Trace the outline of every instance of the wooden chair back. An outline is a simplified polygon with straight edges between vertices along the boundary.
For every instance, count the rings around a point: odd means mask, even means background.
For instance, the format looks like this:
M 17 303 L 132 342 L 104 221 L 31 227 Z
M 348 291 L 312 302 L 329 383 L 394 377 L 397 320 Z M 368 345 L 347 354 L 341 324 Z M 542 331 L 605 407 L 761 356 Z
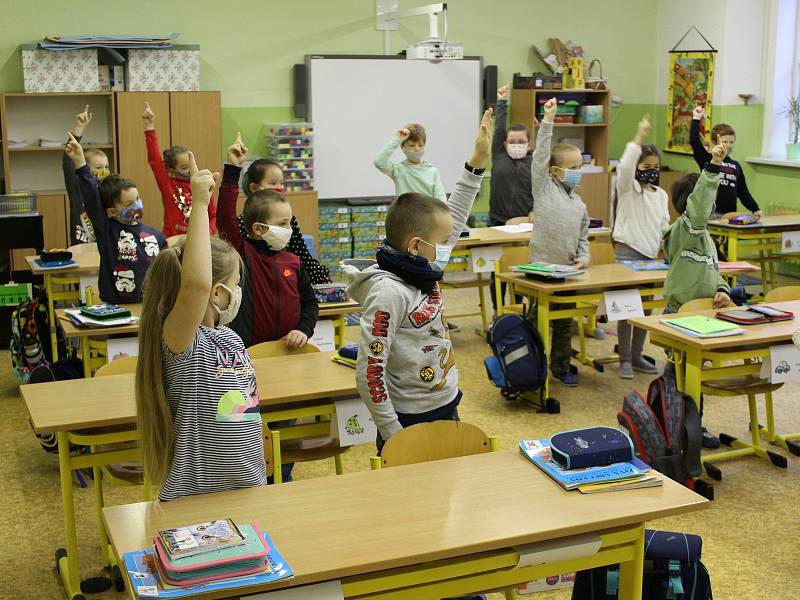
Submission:
M 97 247 L 96 243 L 92 242 L 85 243 L 81 243 L 73 245 L 66 249 L 74 255 L 88 254 L 91 253 L 98 253 Z
M 405 428 L 390 438 L 384 445 L 380 459 L 380 467 L 391 467 L 490 452 L 496 448 L 496 442 L 478 427 L 470 424 L 458 421 L 435 421 L 415 425 Z
M 613 244 L 609 241 L 590 241 L 589 245 L 590 259 L 590 265 L 611 264 L 615 262 L 615 256 Z
M 103 365 L 96 370 L 95 375 L 97 377 L 131 373 L 136 372 L 137 362 L 137 356 L 131 356 L 114 360 Z
M 254 345 L 248 348 L 248 353 L 252 359 L 259 358 L 268 358 L 292 355 L 319 352 L 319 348 L 309 343 L 299 349 L 289 350 L 286 348 L 284 340 L 275 340 Z
M 679 309 L 678 313 L 692 312 L 696 311 L 709 310 L 713 310 L 713 298 L 698 298 L 684 303 Z
M 500 273 L 509 271 L 512 266 L 523 264 L 527 264 L 529 261 L 529 250 L 528 246 L 512 246 L 505 248 L 496 265 L 496 268 Z
M 765 295 L 764 300 L 766 302 L 791 301 L 796 300 L 800 300 L 800 286 L 783 286 L 771 290 Z

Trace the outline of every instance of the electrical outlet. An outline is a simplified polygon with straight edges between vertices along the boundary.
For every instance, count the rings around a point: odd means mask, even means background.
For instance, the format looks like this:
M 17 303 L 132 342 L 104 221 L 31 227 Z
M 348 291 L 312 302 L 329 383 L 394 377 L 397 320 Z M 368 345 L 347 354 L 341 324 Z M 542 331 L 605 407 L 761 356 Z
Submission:
M 623 100 L 622 96 L 616 95 L 612 95 L 611 100 L 611 105 L 613 108 L 617 108 L 621 106 L 623 102 Z

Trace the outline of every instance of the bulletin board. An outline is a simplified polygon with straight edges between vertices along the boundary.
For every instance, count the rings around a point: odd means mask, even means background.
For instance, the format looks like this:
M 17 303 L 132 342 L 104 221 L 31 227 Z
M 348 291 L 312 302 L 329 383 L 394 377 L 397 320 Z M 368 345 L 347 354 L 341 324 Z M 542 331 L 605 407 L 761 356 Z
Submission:
M 705 107 L 707 122 L 711 122 L 715 51 L 689 51 L 685 52 L 671 52 L 667 103 L 666 136 L 666 151 L 687 154 L 692 154 L 689 137 L 694 106 L 701 105 Z M 701 134 L 710 139 L 710 133 L 703 122 L 701 126 Z

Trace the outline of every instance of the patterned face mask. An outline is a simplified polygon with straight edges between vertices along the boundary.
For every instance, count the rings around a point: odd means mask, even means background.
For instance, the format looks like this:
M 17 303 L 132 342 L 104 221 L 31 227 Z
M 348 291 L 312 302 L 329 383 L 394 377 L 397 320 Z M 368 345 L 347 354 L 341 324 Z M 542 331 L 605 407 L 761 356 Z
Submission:
M 635 174 L 635 178 L 641 185 L 647 184 L 657 186 L 659 182 L 660 172 L 660 168 L 653 168 L 649 169 L 636 169 Z

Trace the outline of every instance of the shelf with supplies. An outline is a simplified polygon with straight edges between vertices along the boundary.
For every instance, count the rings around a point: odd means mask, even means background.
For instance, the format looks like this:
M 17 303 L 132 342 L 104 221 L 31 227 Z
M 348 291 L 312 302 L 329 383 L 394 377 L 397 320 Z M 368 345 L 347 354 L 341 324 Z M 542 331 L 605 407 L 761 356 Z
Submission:
M 593 118 L 600 122 L 578 123 L 554 123 L 553 143 L 566 143 L 578 146 L 589 163 L 601 168 L 601 172 L 584 174 L 578 193 L 586 205 L 590 217 L 602 219 L 604 225 L 610 225 L 610 193 L 611 179 L 607 171 L 609 158 L 610 102 L 611 90 L 575 89 L 535 89 L 512 89 L 510 93 L 510 123 L 522 123 L 530 129 L 534 143 L 540 125 L 539 118 L 543 102 L 554 97 L 559 100 L 559 110 L 557 116 L 570 116 L 577 121 L 584 116 Z M 596 107 L 589 111 L 584 111 L 583 106 Z
M 34 146 L 25 146 L 21 147 L 9 146 L 8 151 L 13 152 L 64 152 L 64 147 L 66 144 L 66 139 L 64 145 L 58 146 L 45 147 L 36 145 Z M 84 150 L 95 149 L 114 149 L 114 144 L 87 144 L 83 146 Z

